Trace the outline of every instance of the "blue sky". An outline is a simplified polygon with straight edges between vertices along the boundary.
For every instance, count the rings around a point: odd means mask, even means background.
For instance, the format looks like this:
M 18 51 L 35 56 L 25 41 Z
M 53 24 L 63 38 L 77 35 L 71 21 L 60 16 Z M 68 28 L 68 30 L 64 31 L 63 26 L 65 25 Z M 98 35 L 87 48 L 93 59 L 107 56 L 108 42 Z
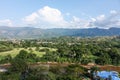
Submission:
M 44 28 L 91 28 L 96 27 L 105 28 L 116 27 L 120 27 L 120 0 L 1 0 L 0 3 L 0 26 L 5 26 L 18 27 L 22 27 L 26 26 Z

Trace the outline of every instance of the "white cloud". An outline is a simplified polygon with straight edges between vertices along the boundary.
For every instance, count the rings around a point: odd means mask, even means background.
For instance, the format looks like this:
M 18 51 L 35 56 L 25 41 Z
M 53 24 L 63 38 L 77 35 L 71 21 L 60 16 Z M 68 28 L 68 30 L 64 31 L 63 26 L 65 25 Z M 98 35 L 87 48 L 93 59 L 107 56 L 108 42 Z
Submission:
M 10 19 L 6 19 L 4 20 L 0 20 L 0 26 L 13 26 L 13 24 L 11 20 Z
M 96 20 L 101 21 L 105 20 L 105 15 L 101 15 L 97 17 Z
M 116 27 L 120 27 L 120 13 L 114 10 L 112 10 L 111 12 L 110 10 L 110 15 L 109 16 L 103 15 L 101 15 L 95 18 L 91 18 L 90 26 L 91 25 L 95 27 L 105 28 Z
M 61 13 L 58 9 L 51 8 L 47 6 L 43 7 L 45 8 L 39 10 L 38 12 L 40 17 L 42 17 L 42 19 L 48 22 L 53 23 L 57 22 L 64 21 L 63 17 Z
M 88 28 L 89 24 L 89 20 L 84 20 L 79 18 L 75 16 L 73 16 L 73 19 L 70 23 L 71 28 Z
M 110 13 L 112 14 L 116 14 L 119 13 L 115 10 L 111 10 Z
M 94 23 L 96 20 L 95 18 L 91 18 L 91 19 Z
M 75 16 L 72 17 L 72 20 L 70 20 L 66 21 L 63 16 L 63 15 L 60 10 L 46 6 L 36 12 L 33 13 L 28 16 L 26 16 L 23 20 L 28 24 L 30 24 L 38 27 L 39 26 L 41 28 L 87 28 L 89 24 L 89 21 L 88 20 L 84 20 L 79 18 Z M 71 14 L 70 13 L 66 13 L 66 17 L 67 16 L 71 17 Z
M 24 20 L 22 21 L 26 22 L 24 23 L 28 25 L 29 24 L 36 27 L 45 28 L 91 28 L 96 27 L 105 28 L 116 27 L 120 27 L 120 12 L 113 10 L 111 10 L 108 16 L 107 16 L 103 14 L 96 17 L 93 17 L 86 15 L 85 12 L 83 16 L 87 17 L 86 16 L 90 18 L 87 20 L 79 18 L 80 17 L 73 16 L 69 13 L 64 14 L 66 15 L 62 14 L 63 13 L 59 10 L 54 8 L 48 7 L 50 6 L 46 6 L 42 8 L 37 11 L 32 13 L 32 14 L 29 15 L 22 19 Z M 64 19 L 68 17 L 69 15 L 69 19 L 67 20 Z
M 66 13 L 67 17 L 68 16 L 72 15 L 70 13 Z
M 46 6 L 36 12 L 33 13 L 28 16 L 26 16 L 23 20 L 28 24 L 30 24 L 42 27 L 44 26 L 44 28 L 50 28 L 61 27 L 65 27 L 66 26 L 67 27 L 68 22 L 64 20 L 64 17 L 63 17 L 61 12 L 57 9 Z
M 31 15 L 25 17 L 24 19 L 29 25 L 29 23 L 33 24 L 37 23 L 36 19 L 40 16 L 36 13 L 32 13 Z

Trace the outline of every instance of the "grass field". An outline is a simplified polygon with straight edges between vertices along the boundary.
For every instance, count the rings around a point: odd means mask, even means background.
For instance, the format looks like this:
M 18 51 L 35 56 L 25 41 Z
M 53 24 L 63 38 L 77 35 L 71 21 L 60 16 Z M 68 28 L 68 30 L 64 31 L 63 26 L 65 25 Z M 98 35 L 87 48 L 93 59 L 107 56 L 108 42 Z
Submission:
M 29 52 L 31 51 L 30 48 L 24 49 L 26 48 L 14 48 L 14 49 L 10 51 L 0 52 L 0 59 L 4 58 L 4 56 L 11 55 L 13 57 L 14 57 L 18 54 L 20 50 L 25 50 Z M 45 55 L 45 52 L 40 52 L 35 50 L 35 47 L 31 47 L 32 51 L 33 54 L 34 52 L 37 56 L 41 57 L 44 53 Z M 51 51 L 56 51 L 56 49 L 52 48 L 47 48 Z M 43 49 L 47 47 L 45 47 L 40 47 L 40 49 Z

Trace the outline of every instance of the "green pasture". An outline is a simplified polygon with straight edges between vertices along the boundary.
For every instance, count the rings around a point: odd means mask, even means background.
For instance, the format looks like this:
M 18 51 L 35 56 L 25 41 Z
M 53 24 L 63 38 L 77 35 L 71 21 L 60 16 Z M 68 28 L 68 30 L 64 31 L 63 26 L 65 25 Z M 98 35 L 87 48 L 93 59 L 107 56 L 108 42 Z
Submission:
M 26 49 L 24 48 L 14 48 L 14 49 L 10 51 L 0 52 L 0 59 L 3 58 L 5 57 L 3 56 L 12 55 L 10 56 L 14 57 L 18 54 L 20 50 L 25 50 L 29 52 L 31 52 L 35 54 L 40 57 L 42 57 L 42 55 L 43 55 L 47 52 L 43 51 L 45 52 L 41 51 L 41 52 L 35 50 L 35 47 L 31 47 Z M 48 51 L 55 51 L 57 49 L 51 48 L 46 48 L 50 50 Z M 41 47 L 38 49 L 43 49 L 47 47 Z

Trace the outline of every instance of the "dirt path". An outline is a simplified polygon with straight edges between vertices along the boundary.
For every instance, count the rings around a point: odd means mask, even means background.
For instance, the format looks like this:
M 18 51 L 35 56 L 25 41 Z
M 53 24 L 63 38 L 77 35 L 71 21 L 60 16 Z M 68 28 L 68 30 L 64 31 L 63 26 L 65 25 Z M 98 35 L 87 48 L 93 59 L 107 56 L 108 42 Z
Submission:
M 89 69 L 94 66 L 96 66 L 100 68 L 100 70 L 102 70 L 115 71 L 120 72 L 120 66 L 106 65 L 103 66 L 99 65 L 80 65 L 82 66 L 88 69 Z M 43 65 L 56 66 L 60 65 L 61 66 L 67 66 L 71 64 L 75 64 L 73 63 L 64 63 L 50 62 L 36 62 L 38 63 L 34 63 L 30 64 L 30 66 L 34 66 Z M 8 64 L 2 64 L 1 63 L 0 68 L 9 68 L 11 66 L 8 62 Z

